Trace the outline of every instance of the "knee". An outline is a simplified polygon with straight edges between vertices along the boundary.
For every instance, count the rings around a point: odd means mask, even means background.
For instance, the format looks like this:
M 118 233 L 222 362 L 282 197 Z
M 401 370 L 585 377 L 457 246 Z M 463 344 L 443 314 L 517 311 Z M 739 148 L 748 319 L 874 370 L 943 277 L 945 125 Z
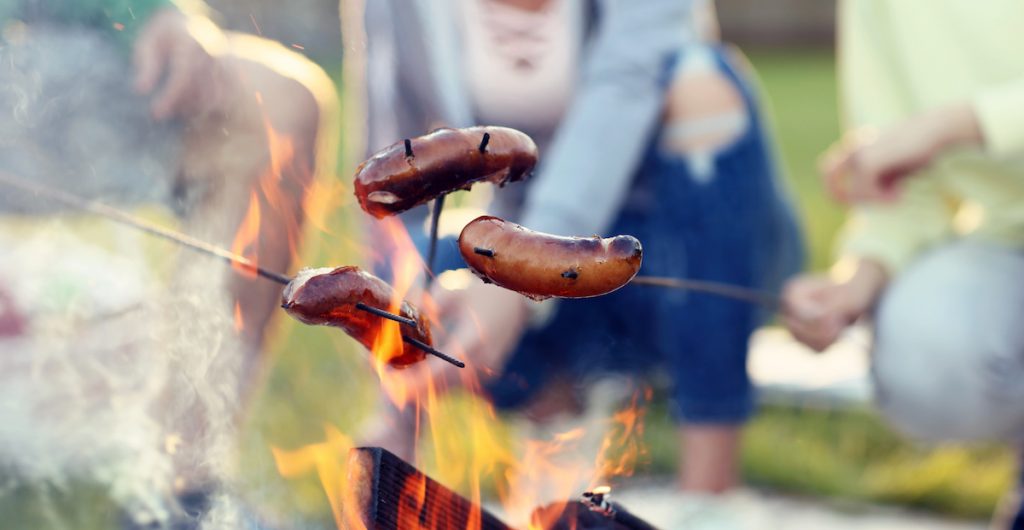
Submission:
M 884 416 L 898 429 L 914 437 L 933 440 L 942 439 L 976 440 L 1014 438 L 1024 416 L 1020 400 L 1024 394 L 1012 380 L 1022 375 L 1019 353 L 1009 341 L 994 342 L 989 339 L 1001 331 L 979 327 L 970 314 L 972 304 L 963 304 L 930 285 L 920 285 L 912 281 L 897 281 L 885 295 L 878 309 L 872 371 L 878 407 Z

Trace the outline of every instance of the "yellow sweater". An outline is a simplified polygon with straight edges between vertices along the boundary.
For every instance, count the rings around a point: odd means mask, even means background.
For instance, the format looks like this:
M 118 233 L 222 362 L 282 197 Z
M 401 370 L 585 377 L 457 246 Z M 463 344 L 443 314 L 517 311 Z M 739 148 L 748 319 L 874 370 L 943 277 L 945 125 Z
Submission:
M 840 83 L 846 125 L 851 128 L 869 126 L 884 128 L 930 108 L 968 100 L 976 111 L 986 143 L 985 152 L 964 150 L 943 156 L 927 170 L 908 180 L 903 199 L 898 204 L 857 207 L 852 213 L 841 242 L 842 254 L 876 259 L 895 272 L 932 245 L 952 237 L 970 236 L 1017 248 L 1024 248 L 1024 0 L 844 0 L 840 7 L 839 29 Z

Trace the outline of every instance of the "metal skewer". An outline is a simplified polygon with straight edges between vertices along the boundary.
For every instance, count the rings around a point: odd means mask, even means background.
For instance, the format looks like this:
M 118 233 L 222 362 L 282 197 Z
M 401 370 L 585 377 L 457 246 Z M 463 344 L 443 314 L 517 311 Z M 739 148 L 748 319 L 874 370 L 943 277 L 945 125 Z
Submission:
M 718 282 L 653 276 L 636 276 L 627 284 L 676 289 L 694 292 L 699 292 L 742 301 L 774 310 L 782 306 L 782 300 L 777 294 L 769 292 L 736 285 Z M 491 248 L 474 247 L 473 252 L 478 255 L 494 259 L 498 254 Z M 575 280 L 579 274 L 576 269 L 570 269 L 561 273 L 562 278 Z
M 268 270 L 259 266 L 251 260 L 242 256 L 177 231 L 166 228 L 94 200 L 88 200 L 66 192 L 28 181 L 10 174 L 0 171 L 0 183 L 27 193 L 40 196 L 78 210 L 89 212 L 177 244 L 189 249 L 217 257 L 255 273 L 259 276 L 282 285 L 288 285 L 292 279 L 283 274 Z M 414 320 L 357 302 L 357 309 L 416 328 L 418 324 Z M 403 340 L 415 347 L 460 367 L 464 368 L 465 364 L 437 350 L 422 342 L 403 335 Z
M 404 342 L 408 343 L 428 353 L 436 356 L 460 368 L 464 368 L 466 364 L 461 361 L 439 351 L 427 344 L 414 338 L 403 335 L 402 337 Z
M 714 295 L 738 300 L 775 310 L 783 304 L 781 298 L 775 293 L 718 282 L 651 276 L 637 276 L 629 283 L 633 285 L 650 286 L 677 289 Z
M 428 254 L 426 264 L 426 273 L 424 283 L 425 290 L 429 290 L 435 275 L 434 268 L 436 257 L 438 234 L 440 217 L 444 204 L 446 195 L 442 194 L 433 201 L 431 222 L 430 225 L 430 239 L 428 249 Z
M 434 268 L 436 257 L 440 216 L 445 202 L 446 194 L 441 194 L 433 201 L 430 228 L 430 237 L 426 264 L 425 289 L 429 290 L 435 275 Z M 491 137 L 489 133 L 485 132 L 482 137 L 477 149 L 481 155 L 486 154 Z M 409 140 L 405 140 L 406 157 L 413 157 L 412 147 Z
M 267 279 L 286 286 L 292 279 L 284 275 L 259 267 L 249 259 L 180 232 L 163 227 L 94 200 L 87 200 L 64 191 L 28 181 L 5 172 L 0 172 L 0 183 L 33 195 L 37 195 L 73 208 L 98 215 L 199 252 L 218 257 Z
M 361 302 L 354 304 L 357 309 L 409 326 L 416 328 L 417 324 L 415 320 L 391 313 L 365 304 Z

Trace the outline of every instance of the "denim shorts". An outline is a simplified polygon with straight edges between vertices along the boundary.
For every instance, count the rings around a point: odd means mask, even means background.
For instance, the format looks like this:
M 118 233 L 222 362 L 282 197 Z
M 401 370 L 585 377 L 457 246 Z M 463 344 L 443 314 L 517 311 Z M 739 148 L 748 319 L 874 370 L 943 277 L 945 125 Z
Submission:
M 548 381 L 561 380 L 581 381 L 605 373 L 664 373 L 670 376 L 674 409 L 680 422 L 726 424 L 743 422 L 753 411 L 754 398 L 746 367 L 749 337 L 767 316 L 763 310 L 743 302 L 703 294 L 650 287 L 628 285 L 610 294 L 595 298 L 559 301 L 554 317 L 541 328 L 527 331 L 499 376 L 485 387 L 494 403 L 500 410 L 523 407 Z M 732 65 L 724 48 L 709 48 L 714 64 L 734 83 L 743 95 L 748 121 L 741 136 L 713 155 L 710 174 L 695 175 L 692 162 L 663 150 L 660 133 L 653 139 L 633 183 L 633 191 L 647 191 L 652 200 L 628 202 L 606 235 L 629 234 L 641 239 L 645 256 L 640 274 L 715 281 L 761 289 L 777 290 L 785 277 L 796 272 L 803 262 L 802 247 L 794 213 L 778 179 L 770 144 L 764 135 L 753 94 Z M 437 271 L 465 268 L 453 238 L 439 241 Z

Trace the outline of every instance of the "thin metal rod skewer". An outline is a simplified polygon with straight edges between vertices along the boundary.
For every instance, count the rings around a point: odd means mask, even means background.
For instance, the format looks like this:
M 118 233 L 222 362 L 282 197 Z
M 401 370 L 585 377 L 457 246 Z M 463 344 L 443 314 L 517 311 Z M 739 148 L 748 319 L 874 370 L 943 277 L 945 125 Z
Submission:
M 629 284 L 669 288 L 705 293 L 734 299 L 773 309 L 779 308 L 782 304 L 781 298 L 776 294 L 764 291 L 718 282 L 649 276 L 636 276 Z
M 402 337 L 404 342 L 408 343 L 421 350 L 444 360 L 460 368 L 465 368 L 465 363 L 459 360 L 449 356 L 437 350 L 425 343 L 416 339 L 403 335 Z
M 19 189 L 27 193 L 37 195 L 73 208 L 98 215 L 194 250 L 214 256 L 253 272 L 262 277 L 283 285 L 290 283 L 291 279 L 285 275 L 262 268 L 247 258 L 179 232 L 155 224 L 125 212 L 96 201 L 88 200 L 63 191 L 33 183 L 7 173 L 0 172 L 0 183 Z
M 430 225 L 430 239 L 428 249 L 428 254 L 426 264 L 426 273 L 424 282 L 425 290 L 429 290 L 435 276 L 434 269 L 436 258 L 440 216 L 444 205 L 445 199 L 445 195 L 442 194 L 434 200 L 432 208 L 433 208 Z
M 0 183 L 20 190 L 26 193 L 40 196 L 78 210 L 89 212 L 199 252 L 214 256 L 252 271 L 264 278 L 287 286 L 292 280 L 288 276 L 262 268 L 247 258 L 193 237 L 152 223 L 138 217 L 96 201 L 87 200 L 64 191 L 33 183 L 0 170 Z M 462 368 L 466 365 L 418 340 L 403 336 L 403 340 L 417 348 Z M 362 304 L 357 304 L 357 308 L 371 313 L 415 328 L 418 324 L 413 320 Z
M 417 324 L 415 320 L 391 313 L 387 311 L 379 309 L 375 307 L 369 306 L 359 301 L 355 306 L 358 309 L 375 315 L 387 319 L 412 327 L 417 327 Z

